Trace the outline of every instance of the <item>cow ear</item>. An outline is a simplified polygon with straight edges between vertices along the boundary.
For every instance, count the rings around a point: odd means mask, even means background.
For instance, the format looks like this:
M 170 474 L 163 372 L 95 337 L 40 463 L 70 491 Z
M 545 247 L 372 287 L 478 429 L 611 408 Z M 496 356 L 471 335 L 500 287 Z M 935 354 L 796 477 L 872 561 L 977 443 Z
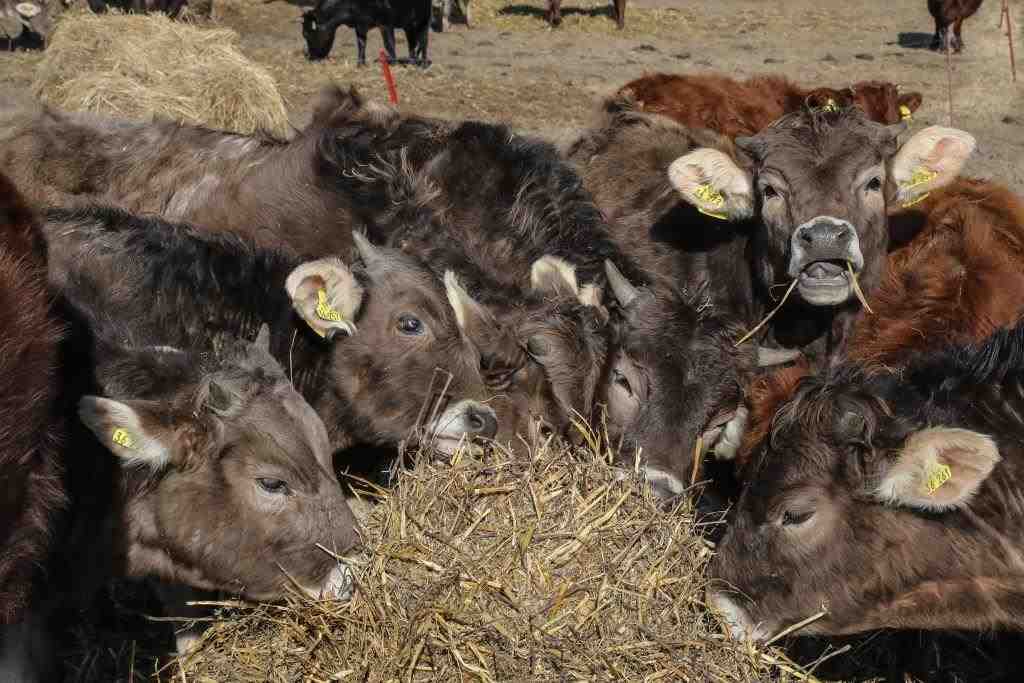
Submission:
M 160 470 L 172 460 L 172 431 L 163 425 L 154 404 L 141 401 L 122 402 L 95 396 L 84 396 L 79 403 L 79 417 L 106 448 L 129 464 L 149 467 L 154 470 Z
M 461 284 L 453 271 L 447 269 L 444 276 L 444 281 L 447 298 L 455 314 L 458 325 L 463 332 L 471 338 L 476 339 L 487 335 L 496 325 L 493 315 L 483 306 L 476 301 Z
M 917 92 L 910 92 L 902 94 L 898 97 L 897 104 L 900 115 L 902 120 L 910 121 L 913 117 L 913 113 L 920 107 L 923 101 L 923 97 L 921 93 Z
M 578 297 L 580 292 L 574 266 L 563 259 L 548 254 L 534 261 L 531 268 L 531 288 L 536 291 L 556 296 Z
M 961 130 L 939 126 L 930 126 L 920 131 L 904 143 L 893 159 L 891 174 L 897 189 L 896 201 L 904 207 L 908 207 L 924 199 L 932 190 L 945 186 L 955 179 L 974 150 L 977 142 L 973 136 Z
M 295 310 L 319 336 L 329 339 L 340 332 L 350 336 L 356 333 L 355 316 L 362 302 L 363 289 L 350 270 L 340 259 L 332 257 L 303 263 L 292 271 L 286 280 L 286 289 Z
M 883 501 L 929 511 L 940 511 L 959 508 L 967 505 L 1001 458 L 996 444 L 989 436 L 965 429 L 936 427 L 921 430 L 907 438 L 902 449 L 884 474 L 874 495 Z
M 668 175 L 671 183 L 684 199 L 704 214 L 723 220 L 736 221 L 752 217 L 754 208 L 751 176 L 742 169 L 726 154 L 716 149 L 700 148 L 677 159 L 669 166 Z

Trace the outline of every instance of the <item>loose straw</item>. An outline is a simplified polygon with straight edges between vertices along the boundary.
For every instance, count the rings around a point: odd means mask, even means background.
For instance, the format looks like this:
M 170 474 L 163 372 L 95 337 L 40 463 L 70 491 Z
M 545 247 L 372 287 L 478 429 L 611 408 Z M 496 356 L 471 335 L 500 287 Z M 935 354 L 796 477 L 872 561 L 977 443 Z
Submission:
M 852 265 L 848 260 L 847 265 L 854 291 L 861 303 L 868 312 L 873 315 L 874 313 L 867 301 L 865 296 L 861 290 L 857 276 L 853 270 Z
M 781 308 L 785 303 L 793 289 L 794 289 L 798 282 L 798 278 L 792 281 L 779 304 L 766 315 L 757 325 L 734 344 L 734 348 L 739 346 L 749 339 L 769 321 Z

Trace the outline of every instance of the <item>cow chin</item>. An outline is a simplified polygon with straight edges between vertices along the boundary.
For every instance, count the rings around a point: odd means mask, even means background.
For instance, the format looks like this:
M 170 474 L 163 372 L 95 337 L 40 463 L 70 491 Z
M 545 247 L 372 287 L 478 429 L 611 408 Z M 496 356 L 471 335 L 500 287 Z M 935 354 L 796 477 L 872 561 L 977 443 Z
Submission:
M 352 572 L 348 565 L 339 562 L 331 568 L 322 584 L 318 586 L 302 586 L 303 590 L 312 600 L 346 600 L 351 597 L 353 590 L 353 579 Z
M 731 636 L 737 640 L 750 640 L 758 643 L 766 641 L 770 636 L 771 631 L 763 624 L 755 624 L 747 610 L 745 609 L 726 593 L 719 591 L 708 589 L 706 596 L 706 603 L 722 617 L 728 626 Z

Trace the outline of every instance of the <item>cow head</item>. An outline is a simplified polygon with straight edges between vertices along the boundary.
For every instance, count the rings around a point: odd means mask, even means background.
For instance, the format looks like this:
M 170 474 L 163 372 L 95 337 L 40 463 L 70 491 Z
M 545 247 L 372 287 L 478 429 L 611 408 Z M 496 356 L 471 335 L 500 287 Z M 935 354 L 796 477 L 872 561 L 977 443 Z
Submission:
M 813 108 L 837 107 L 841 108 L 855 106 L 861 109 L 870 120 L 884 124 L 895 124 L 905 120 L 911 120 L 915 111 L 919 108 L 923 101 L 923 95 L 917 91 L 901 93 L 898 84 L 881 81 L 862 81 L 843 89 L 819 88 L 808 93 L 805 100 L 807 106 Z
M 343 0 L 332 2 L 320 2 L 313 8 L 304 12 L 302 16 L 302 31 L 306 46 L 306 55 L 309 60 L 313 61 L 325 59 L 332 49 L 338 27 L 342 25 L 350 25 L 354 23 L 354 3 L 349 0 Z
M 351 269 L 338 258 L 321 259 L 300 265 L 287 277 L 286 288 L 296 311 L 316 333 L 326 339 L 339 335 L 331 352 L 330 374 L 331 386 L 315 404 L 336 444 L 336 435 L 355 432 L 380 445 L 394 444 L 409 437 L 412 427 L 425 427 L 427 436 L 441 450 L 450 453 L 464 436 L 494 437 L 498 426 L 493 410 L 477 401 L 488 397 L 479 369 L 479 354 L 462 329 L 466 314 L 459 301 L 449 299 L 439 278 L 417 258 L 400 250 L 373 246 L 358 232 L 354 236 L 359 262 Z
M 168 347 L 123 348 L 112 345 L 98 353 L 97 377 L 106 397 L 85 396 L 78 411 L 83 422 L 121 462 L 126 498 L 123 514 L 129 574 L 136 576 L 150 575 L 203 589 L 233 591 L 255 600 L 280 599 L 289 576 L 313 597 L 346 595 L 350 590 L 348 568 L 316 545 L 342 556 L 357 542 L 355 521 L 331 467 L 332 450 L 322 421 L 298 393 L 266 348 L 269 334 L 265 325 L 255 343 L 239 343 L 226 349 L 215 359 Z
M 753 159 L 752 171 L 745 170 L 722 151 L 708 148 L 696 149 L 673 162 L 669 170 L 670 179 L 683 198 L 705 213 L 726 220 L 740 220 L 758 215 L 761 226 L 754 235 L 755 271 L 765 288 L 796 279 L 798 295 L 806 304 L 819 307 L 840 306 L 855 296 L 850 270 L 856 274 L 864 291 L 869 293 L 881 278 L 888 243 L 887 204 L 911 205 L 932 190 L 953 180 L 974 148 L 974 138 L 961 130 L 934 126 L 923 129 L 900 146 L 896 139 L 906 125 L 885 126 L 867 120 L 859 109 L 809 110 L 787 115 L 754 137 L 736 139 L 736 145 Z
M 807 377 L 777 413 L 766 438 L 755 453 L 733 521 L 720 545 L 711 570 L 715 583 L 708 600 L 726 617 L 735 635 L 761 639 L 824 609 L 827 616 L 807 626 L 800 634 L 844 634 L 880 628 L 973 628 L 966 605 L 985 591 L 980 576 L 1000 573 L 980 563 L 993 561 L 1000 535 L 986 536 L 973 516 L 993 508 L 978 492 L 1001 458 L 993 438 L 965 427 L 952 407 L 915 383 L 888 375 L 868 376 L 853 366 L 840 366 L 831 378 Z M 954 614 L 943 624 L 943 604 L 954 611 L 964 610 L 962 624 Z M 937 374 L 939 383 L 947 381 L 948 369 Z M 980 598 L 986 606 L 995 598 Z

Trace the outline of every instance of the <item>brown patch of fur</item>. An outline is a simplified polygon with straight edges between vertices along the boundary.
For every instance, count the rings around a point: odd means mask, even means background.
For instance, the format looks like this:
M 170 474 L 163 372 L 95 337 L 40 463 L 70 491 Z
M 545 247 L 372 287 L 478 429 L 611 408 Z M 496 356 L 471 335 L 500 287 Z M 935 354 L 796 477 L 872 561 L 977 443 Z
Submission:
M 711 129 L 731 138 L 754 135 L 785 114 L 799 110 L 804 105 L 815 107 L 824 106 L 831 97 L 839 107 L 859 106 L 873 121 L 889 124 L 900 122 L 899 105 L 904 103 L 913 110 L 921 103 L 920 93 L 908 93 L 901 97 L 892 83 L 867 80 L 842 89 L 824 88 L 806 89 L 779 75 L 763 75 L 740 81 L 715 73 L 677 75 L 660 73 L 645 76 L 628 83 L 619 90 L 617 94 L 628 94 L 637 100 L 638 110 L 667 116 L 688 127 Z
M 56 372 L 62 327 L 51 312 L 51 301 L 45 285 L 46 266 L 34 217 L 11 182 L 0 174 L 0 330 L 0 373 L 5 385 L 0 397 L 0 548 L 0 624 L 17 621 L 27 603 L 37 567 L 47 553 L 53 516 L 65 502 L 56 453 L 62 429 L 52 410 L 57 391 Z

